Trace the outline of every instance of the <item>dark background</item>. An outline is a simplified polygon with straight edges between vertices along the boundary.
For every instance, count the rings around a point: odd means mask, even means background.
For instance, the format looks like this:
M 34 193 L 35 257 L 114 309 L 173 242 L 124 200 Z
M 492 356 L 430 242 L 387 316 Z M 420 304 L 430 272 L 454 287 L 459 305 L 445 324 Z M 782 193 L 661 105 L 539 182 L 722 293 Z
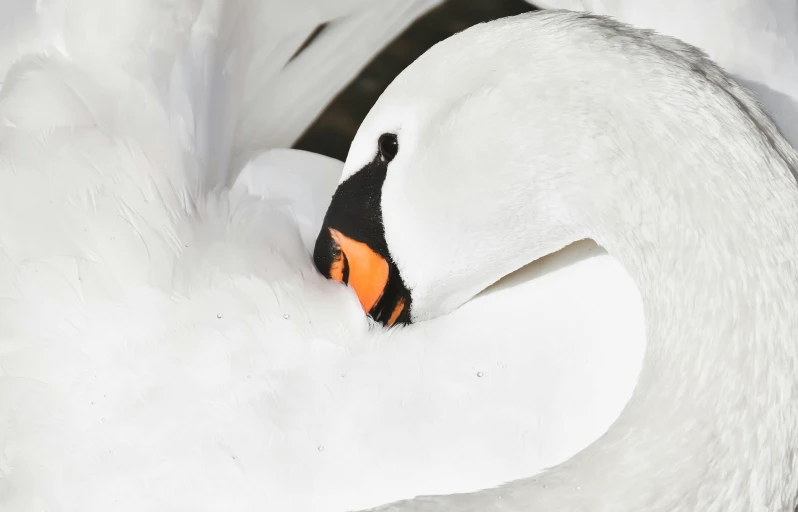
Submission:
M 503 17 L 520 14 L 535 9 L 523 0 L 448 0 L 416 21 L 402 34 L 372 60 L 348 87 L 341 92 L 295 144 L 295 148 L 323 154 L 344 161 L 347 155 L 350 144 L 360 124 L 383 91 L 400 72 L 433 45 L 442 40 L 475 24 Z

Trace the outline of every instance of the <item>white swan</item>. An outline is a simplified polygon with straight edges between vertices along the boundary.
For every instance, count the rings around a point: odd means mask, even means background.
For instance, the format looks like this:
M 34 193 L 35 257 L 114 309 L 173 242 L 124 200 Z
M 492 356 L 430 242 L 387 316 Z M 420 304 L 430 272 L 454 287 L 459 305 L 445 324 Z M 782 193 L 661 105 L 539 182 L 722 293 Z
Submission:
M 559 462 L 601 434 L 622 409 L 636 378 L 642 345 L 642 314 L 634 287 L 613 259 L 599 255 L 555 272 L 557 261 L 542 262 L 444 319 L 401 330 L 370 329 L 352 292 L 318 277 L 303 241 L 312 240 L 335 180 L 318 179 L 310 189 L 287 186 L 286 175 L 340 173 L 340 164 L 321 157 L 286 151 L 251 152 L 276 145 L 313 109 L 291 111 L 274 94 L 304 109 L 297 68 L 327 60 L 329 76 L 341 81 L 369 53 L 358 46 L 365 34 L 381 42 L 386 25 L 394 31 L 430 2 L 389 2 L 330 26 L 313 51 L 283 66 L 316 23 L 291 26 L 271 2 L 77 0 L 7 4 L 33 17 L 20 19 L 6 35 L 9 68 L 0 95 L 0 380 L 0 508 L 14 512 L 46 509 L 90 511 L 264 509 L 341 512 L 425 493 L 459 492 L 499 484 Z M 284 130 L 247 128 L 258 115 L 266 126 L 280 114 L 293 122 Z M 354 63 L 335 53 L 335 42 L 357 48 Z M 535 401 L 535 408 L 517 409 L 520 400 Z
M 389 511 L 668 510 L 794 510 L 798 499 L 798 376 L 797 313 L 798 279 L 798 155 L 750 97 L 700 52 L 673 39 L 636 30 L 604 18 L 563 11 L 505 19 L 469 29 L 435 46 L 400 75 L 378 101 L 359 130 L 316 245 L 315 260 L 321 271 L 339 279 L 348 277 L 365 306 L 385 322 L 429 319 L 452 311 L 503 275 L 580 239 L 592 237 L 623 263 L 640 289 L 646 313 L 648 346 L 640 379 L 632 399 L 608 432 L 569 461 L 539 475 L 478 493 L 421 498 L 380 508 Z
M 792 0 L 707 0 L 699 2 L 691 0 L 529 0 L 539 7 L 591 12 L 612 17 L 641 28 L 653 29 L 665 35 L 676 37 L 703 50 L 741 84 L 755 93 L 784 135 L 794 146 L 798 144 L 798 3 Z

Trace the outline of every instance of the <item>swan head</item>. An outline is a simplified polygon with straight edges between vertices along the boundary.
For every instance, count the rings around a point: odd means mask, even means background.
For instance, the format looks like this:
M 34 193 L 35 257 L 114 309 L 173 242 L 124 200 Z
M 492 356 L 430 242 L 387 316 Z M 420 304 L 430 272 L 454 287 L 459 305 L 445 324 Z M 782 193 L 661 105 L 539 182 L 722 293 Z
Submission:
M 364 309 L 377 321 L 388 325 L 421 321 L 450 312 L 504 276 L 585 236 L 583 228 L 569 206 L 580 202 L 579 195 L 589 188 L 573 171 L 573 152 L 579 152 L 575 134 L 563 134 L 561 94 L 557 78 L 547 78 L 542 67 L 539 73 L 520 70 L 518 63 L 535 51 L 511 49 L 516 45 L 499 35 L 501 23 L 474 27 L 435 46 L 410 66 L 386 89 L 357 132 L 315 245 L 314 261 L 321 274 L 353 286 Z

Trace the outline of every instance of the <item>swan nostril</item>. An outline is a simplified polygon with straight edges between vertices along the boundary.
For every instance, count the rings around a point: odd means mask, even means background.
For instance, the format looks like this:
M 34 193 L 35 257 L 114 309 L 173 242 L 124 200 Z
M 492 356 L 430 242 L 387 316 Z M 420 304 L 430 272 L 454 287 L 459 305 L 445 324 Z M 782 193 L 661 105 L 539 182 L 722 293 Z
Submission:
M 316 268 L 324 277 L 338 281 L 342 281 L 345 265 L 343 252 L 338 244 L 332 238 L 328 228 L 325 226 L 320 232 L 316 241 L 313 254 L 313 261 Z
M 349 280 L 350 270 L 349 261 L 345 254 L 342 250 L 341 256 L 342 255 L 343 264 L 341 280 L 344 284 L 349 284 Z
M 326 274 L 328 278 L 336 281 L 343 282 L 348 284 L 349 274 L 349 264 L 345 254 L 337 244 L 333 243 L 331 250 L 331 261 L 328 266 L 328 273 Z

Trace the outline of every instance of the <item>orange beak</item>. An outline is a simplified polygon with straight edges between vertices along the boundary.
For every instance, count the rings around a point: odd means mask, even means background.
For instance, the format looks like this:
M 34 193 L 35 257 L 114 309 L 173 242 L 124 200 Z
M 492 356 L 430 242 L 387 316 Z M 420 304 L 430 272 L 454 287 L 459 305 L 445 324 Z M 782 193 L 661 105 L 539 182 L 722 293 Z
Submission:
M 364 243 L 352 239 L 344 235 L 336 229 L 328 228 L 336 250 L 329 269 L 329 275 L 331 279 L 347 284 L 354 289 L 365 312 L 372 312 L 384 294 L 389 281 L 390 267 L 388 262 Z M 395 305 L 389 317 L 385 323 L 389 326 L 394 325 L 404 310 L 406 302 L 404 298 L 400 298 Z

